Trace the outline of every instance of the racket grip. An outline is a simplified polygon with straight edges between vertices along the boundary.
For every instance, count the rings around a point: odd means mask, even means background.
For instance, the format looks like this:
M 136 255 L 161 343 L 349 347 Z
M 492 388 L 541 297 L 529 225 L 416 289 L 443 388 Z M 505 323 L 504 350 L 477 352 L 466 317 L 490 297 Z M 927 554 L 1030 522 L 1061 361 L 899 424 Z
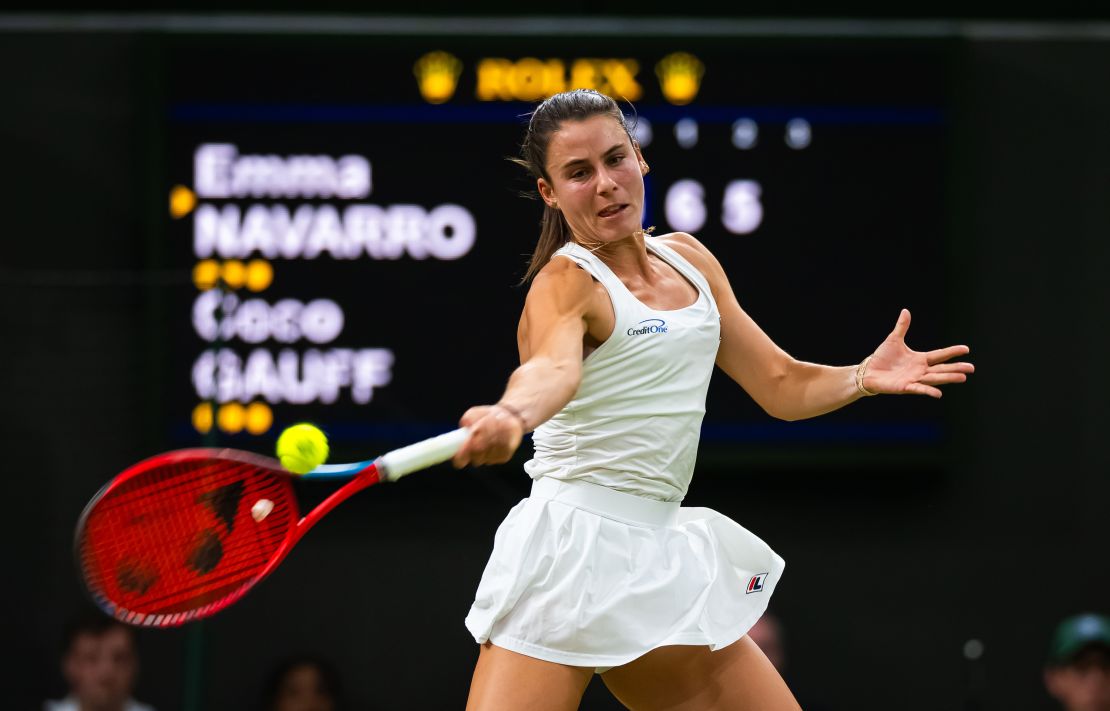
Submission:
M 381 456 L 378 461 L 378 467 L 383 479 L 394 481 L 410 473 L 448 460 L 458 451 L 469 435 L 468 428 L 459 429 L 394 450 Z

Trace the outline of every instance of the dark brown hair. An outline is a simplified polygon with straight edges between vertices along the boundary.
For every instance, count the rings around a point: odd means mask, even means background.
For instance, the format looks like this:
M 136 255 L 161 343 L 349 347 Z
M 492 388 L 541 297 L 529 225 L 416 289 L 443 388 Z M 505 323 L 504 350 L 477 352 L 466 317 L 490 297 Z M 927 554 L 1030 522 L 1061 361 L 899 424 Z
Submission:
M 124 630 L 129 638 L 133 649 L 136 645 L 135 633 L 132 627 L 97 610 L 82 610 L 67 621 L 63 630 L 62 643 L 62 651 L 64 655 L 72 651 L 77 639 L 86 635 L 96 638 L 102 637 L 111 631 L 117 628 Z
M 261 697 L 260 711 L 272 711 L 276 708 L 285 684 L 295 670 L 306 667 L 316 670 L 318 680 L 319 690 L 322 694 L 332 700 L 334 708 L 338 710 L 345 708 L 341 673 L 330 659 L 311 654 L 302 654 L 284 659 L 271 670 Z
M 587 89 L 578 89 L 553 95 L 546 99 L 532 112 L 521 150 L 521 158 L 512 160 L 527 169 L 533 178 L 551 181 L 546 169 L 547 151 L 553 135 L 565 121 L 581 121 L 600 115 L 609 116 L 618 122 L 632 141 L 632 133 L 617 102 L 609 96 Z M 547 264 L 554 252 L 572 239 L 571 229 L 560 211 L 545 204 L 540 236 L 530 260 L 526 273 L 521 283 L 527 283 Z

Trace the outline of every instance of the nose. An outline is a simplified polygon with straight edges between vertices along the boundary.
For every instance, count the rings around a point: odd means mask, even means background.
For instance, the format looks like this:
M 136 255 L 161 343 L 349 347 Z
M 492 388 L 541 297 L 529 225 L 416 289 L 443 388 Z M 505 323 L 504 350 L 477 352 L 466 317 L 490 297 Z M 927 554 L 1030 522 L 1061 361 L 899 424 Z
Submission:
M 604 194 L 612 191 L 617 187 L 617 183 L 609 171 L 604 168 L 601 168 L 598 174 L 597 189 L 599 194 Z

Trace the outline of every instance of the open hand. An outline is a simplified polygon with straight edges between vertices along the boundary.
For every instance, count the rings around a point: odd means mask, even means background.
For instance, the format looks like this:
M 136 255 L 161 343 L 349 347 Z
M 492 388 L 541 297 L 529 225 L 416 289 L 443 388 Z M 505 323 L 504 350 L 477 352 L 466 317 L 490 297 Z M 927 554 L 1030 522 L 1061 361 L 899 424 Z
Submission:
M 920 394 L 938 398 L 943 395 L 937 385 L 965 382 L 969 373 L 974 373 L 974 365 L 968 362 L 947 363 L 950 359 L 968 354 L 970 350 L 965 344 L 924 352 L 912 351 L 904 341 L 912 317 L 907 309 L 903 309 L 892 332 L 873 354 L 864 372 L 863 385 L 869 392 L 892 394 Z

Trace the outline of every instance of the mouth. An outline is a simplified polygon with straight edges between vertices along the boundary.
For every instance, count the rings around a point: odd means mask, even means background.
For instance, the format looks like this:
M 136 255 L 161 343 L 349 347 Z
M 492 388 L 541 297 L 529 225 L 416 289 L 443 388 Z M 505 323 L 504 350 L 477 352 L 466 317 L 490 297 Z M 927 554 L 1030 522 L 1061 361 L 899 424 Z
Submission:
M 597 213 L 600 218 L 610 218 L 620 214 L 629 207 L 627 204 L 615 204 L 607 207 Z

